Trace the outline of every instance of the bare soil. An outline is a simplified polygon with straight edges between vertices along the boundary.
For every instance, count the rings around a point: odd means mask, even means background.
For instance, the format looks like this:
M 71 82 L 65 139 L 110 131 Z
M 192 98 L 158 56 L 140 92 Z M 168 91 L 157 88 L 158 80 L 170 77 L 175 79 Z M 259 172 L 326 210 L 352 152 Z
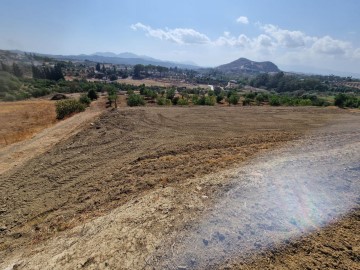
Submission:
M 183 239 L 194 233 L 193 231 L 212 210 L 219 200 L 235 187 L 233 180 L 239 169 L 251 160 L 285 146 L 289 141 L 299 141 L 308 134 L 334 124 L 345 123 L 347 128 L 338 127 L 337 132 L 345 131 L 350 134 L 349 125 L 359 126 L 359 115 L 332 108 L 218 107 L 214 108 L 204 107 L 165 108 L 147 107 L 143 108 L 123 108 L 108 111 L 92 121 L 80 121 L 83 125 L 69 125 L 83 130 L 67 134 L 72 136 L 54 145 L 50 144 L 36 155 L 32 155 L 13 166 L 7 166 L 0 176 L 0 268 L 17 269 L 148 269 L 167 267 L 179 268 L 182 258 L 173 254 L 184 254 L 183 249 L 188 247 Z M 321 231 L 321 236 L 313 234 L 296 241 L 305 241 L 305 246 L 311 246 L 318 240 L 321 247 L 325 245 L 328 238 L 327 230 L 340 237 L 346 235 L 346 243 L 354 249 L 351 253 L 342 252 L 339 260 L 352 269 L 359 257 L 359 239 L 355 237 L 358 226 L 358 214 L 356 213 Z M 263 269 L 268 266 L 269 253 L 260 254 L 251 251 L 246 257 L 228 256 L 216 263 L 205 257 L 192 267 L 205 269 L 227 267 L 235 269 L 243 267 Z M 314 260 L 301 246 L 293 247 L 290 242 L 283 247 L 279 245 L 272 249 L 274 269 L 290 266 L 283 261 L 295 261 L 299 269 L 305 267 L 303 261 Z M 329 259 L 325 256 L 312 266 L 320 268 L 323 260 Z

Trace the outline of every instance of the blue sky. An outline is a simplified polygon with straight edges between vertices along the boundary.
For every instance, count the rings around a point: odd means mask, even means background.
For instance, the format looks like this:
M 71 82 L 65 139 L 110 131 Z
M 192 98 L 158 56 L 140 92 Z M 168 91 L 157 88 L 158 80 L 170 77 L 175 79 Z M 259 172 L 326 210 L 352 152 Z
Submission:
M 155 1 L 75 0 L 52 1 L 48 0 L 0 0 L 0 49 L 17 49 L 44 53 L 61 54 L 87 54 L 100 51 L 123 52 L 131 52 L 165 60 L 182 61 L 191 61 L 204 66 L 216 66 L 243 57 L 258 61 L 271 60 L 283 69 L 310 72 L 322 70 L 360 73 L 360 0 L 311 0 L 293 1 L 277 0 L 269 1 L 261 0 L 244 1 L 236 0 L 208 1 L 184 0 L 180 1 L 160 0 Z

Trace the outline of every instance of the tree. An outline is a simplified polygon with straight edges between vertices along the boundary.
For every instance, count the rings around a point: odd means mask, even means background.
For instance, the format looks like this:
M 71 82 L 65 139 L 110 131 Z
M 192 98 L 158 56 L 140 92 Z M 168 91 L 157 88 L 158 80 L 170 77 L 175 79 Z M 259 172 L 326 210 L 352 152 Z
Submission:
M 10 67 L 4 63 L 2 61 L 1 64 L 1 70 L 3 71 L 10 72 Z
M 118 100 L 117 89 L 116 91 L 115 87 L 109 85 L 109 87 L 107 87 L 108 97 L 108 99 L 111 107 L 111 105 L 113 101 L 116 109 L 117 107 L 117 98 Z
M 50 70 L 50 74 L 51 74 L 49 79 L 57 81 L 65 78 L 64 77 L 64 76 L 62 72 L 62 65 L 60 63 L 56 63 L 58 64 L 55 64 L 54 68 Z
M 20 68 L 19 65 L 14 62 L 13 65 L 12 70 L 13 68 L 13 74 L 17 77 L 21 78 L 23 76 L 23 72 Z
M 95 67 L 96 71 L 100 72 L 101 70 L 101 68 L 100 63 L 97 63 L 96 65 L 96 69 Z
M 44 68 L 37 67 L 34 65 L 32 65 L 32 74 L 34 79 L 44 79 L 46 78 L 45 73 L 43 69 Z
M 227 99 L 227 100 L 229 104 L 230 107 L 230 104 L 237 105 L 240 99 L 240 98 L 237 92 L 232 92 Z
M 172 100 L 175 96 L 175 89 L 173 88 L 169 88 L 171 89 L 167 89 L 166 94 L 166 98 Z
M 145 70 L 144 69 L 144 66 L 140 64 L 136 65 L 134 67 L 134 72 L 133 77 L 136 79 L 140 79 L 141 77 L 141 71 Z
M 88 92 L 87 96 L 92 100 L 94 100 L 98 99 L 98 96 L 95 90 L 96 89 L 90 89 Z

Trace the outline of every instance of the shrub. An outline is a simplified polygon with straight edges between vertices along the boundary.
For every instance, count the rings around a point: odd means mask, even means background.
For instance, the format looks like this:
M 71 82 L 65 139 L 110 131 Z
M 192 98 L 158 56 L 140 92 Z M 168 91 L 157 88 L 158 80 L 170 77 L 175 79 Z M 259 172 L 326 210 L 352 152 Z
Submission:
M 271 96 L 269 100 L 269 104 L 272 106 L 279 106 L 281 105 L 280 100 L 278 96 L 272 95 L 274 96 Z
M 166 94 L 166 98 L 172 100 L 175 96 L 175 89 L 173 88 L 169 88 L 171 89 L 167 89 Z
M 230 104 L 237 105 L 240 99 L 239 95 L 235 92 L 233 92 L 228 98 L 227 100 L 230 106 Z
M 216 102 L 216 97 L 214 96 L 206 96 L 204 101 L 204 105 L 210 106 L 214 106 Z
M 301 106 L 311 106 L 313 105 L 311 100 L 309 99 L 303 99 L 299 101 L 298 105 Z
M 73 113 L 81 112 L 85 110 L 86 106 L 79 101 L 77 100 L 71 99 L 67 99 L 69 100 L 61 100 L 56 102 L 56 109 L 57 119 L 62 119 L 67 116 Z
M 188 100 L 182 98 L 178 100 L 177 105 L 184 106 L 189 105 L 189 104 Z
M 90 89 L 87 94 L 87 96 L 90 100 L 94 100 L 98 99 L 98 96 L 95 89 Z
M 89 95 L 84 94 L 80 96 L 79 101 L 83 104 L 87 106 L 89 106 L 91 102 L 91 99 L 87 96 Z
M 245 98 L 252 99 L 250 100 L 256 99 L 254 98 L 258 95 L 257 94 L 256 92 L 249 92 L 251 93 L 247 93 L 245 96 Z
M 224 98 L 224 94 L 222 93 L 220 93 L 220 94 L 216 96 L 216 101 L 217 103 L 221 103 L 221 102 Z
M 343 108 L 345 104 L 345 102 L 347 98 L 347 96 L 345 94 L 341 93 L 335 96 L 335 105 L 341 108 Z
M 347 107 L 352 108 L 358 108 L 360 105 L 360 99 L 353 95 L 348 95 L 341 93 L 335 96 L 335 105 L 341 108 Z
M 255 100 L 258 104 L 262 102 L 268 101 L 269 98 L 267 94 L 263 93 L 259 94 L 255 97 Z
M 164 97 L 159 97 L 157 100 L 157 104 L 160 106 L 168 106 L 172 104 L 172 101 L 171 100 Z
M 31 95 L 36 98 L 37 97 L 46 96 L 44 95 L 50 94 L 50 90 L 49 90 L 45 88 L 36 88 L 32 90 L 31 91 Z
M 145 105 L 145 101 L 143 97 L 140 95 L 134 94 L 130 94 L 127 100 L 128 107 L 129 105 L 130 107 L 137 106 L 143 106 Z
M 243 106 L 247 106 L 251 105 L 251 102 L 252 100 L 248 98 L 245 98 L 242 103 L 243 103 Z
M 179 100 L 179 97 L 174 97 L 172 100 L 172 104 L 175 105 L 177 105 Z
M 6 93 L 4 99 L 4 101 L 15 101 L 16 100 L 15 96 L 14 96 L 10 94 Z

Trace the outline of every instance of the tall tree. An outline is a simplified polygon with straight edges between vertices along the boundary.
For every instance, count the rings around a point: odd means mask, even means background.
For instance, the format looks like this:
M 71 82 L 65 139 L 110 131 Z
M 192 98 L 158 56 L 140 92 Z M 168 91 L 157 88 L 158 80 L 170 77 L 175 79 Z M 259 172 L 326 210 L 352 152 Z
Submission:
M 19 66 L 19 65 L 14 62 L 13 65 L 12 70 L 13 68 L 13 73 L 16 77 L 20 77 L 19 78 L 23 76 L 23 72 Z
M 97 63 L 96 66 L 96 71 L 100 72 L 101 70 L 101 68 L 100 63 Z

